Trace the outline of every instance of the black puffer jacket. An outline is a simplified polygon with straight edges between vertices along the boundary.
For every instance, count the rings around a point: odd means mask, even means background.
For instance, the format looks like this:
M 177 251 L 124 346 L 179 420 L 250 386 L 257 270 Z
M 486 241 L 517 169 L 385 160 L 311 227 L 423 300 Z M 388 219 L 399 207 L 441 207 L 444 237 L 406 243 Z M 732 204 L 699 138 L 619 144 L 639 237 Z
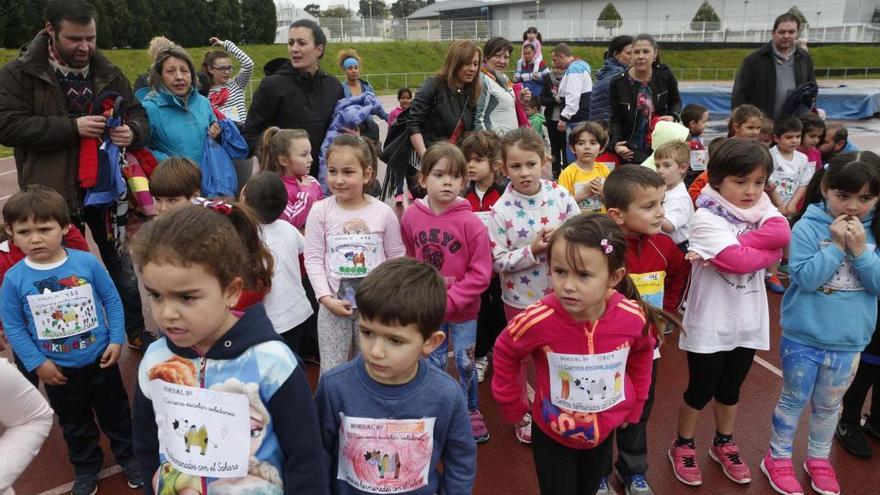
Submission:
M 610 145 L 625 141 L 634 154 L 631 163 L 642 163 L 652 152 L 651 147 L 645 143 L 630 143 L 637 119 L 637 100 L 638 92 L 629 79 L 625 71 L 613 77 L 610 84 Z M 655 116 L 672 116 L 676 121 L 680 121 L 681 101 L 676 78 L 668 66 L 661 64 L 654 67 L 652 77 L 649 83 L 651 91 Z
M 773 118 L 775 104 L 776 70 L 771 41 L 754 51 L 744 59 L 737 74 L 731 96 L 731 109 L 744 104 L 750 104 L 756 106 L 767 116 Z M 799 48 L 795 48 L 794 63 L 795 87 L 798 87 L 805 82 L 815 80 L 813 61 L 808 53 Z
M 303 129 L 308 133 L 311 145 L 313 161 L 310 175 L 317 176 L 319 164 L 319 154 L 321 146 L 333 117 L 333 112 L 337 101 L 344 97 L 341 83 L 334 77 L 319 70 L 314 76 L 294 69 L 287 59 L 276 59 L 267 63 L 264 69 L 266 76 L 261 82 L 255 94 L 241 133 L 247 141 L 252 153 L 257 152 L 262 134 L 267 127 L 276 126 L 280 128 Z
M 410 134 L 422 133 L 426 148 L 438 141 L 449 139 L 458 124 L 459 119 L 463 120 L 464 132 L 474 129 L 475 107 L 468 100 L 468 94 L 452 91 L 436 77 L 431 77 L 426 80 L 416 94 L 410 107 L 407 122 L 407 129 Z

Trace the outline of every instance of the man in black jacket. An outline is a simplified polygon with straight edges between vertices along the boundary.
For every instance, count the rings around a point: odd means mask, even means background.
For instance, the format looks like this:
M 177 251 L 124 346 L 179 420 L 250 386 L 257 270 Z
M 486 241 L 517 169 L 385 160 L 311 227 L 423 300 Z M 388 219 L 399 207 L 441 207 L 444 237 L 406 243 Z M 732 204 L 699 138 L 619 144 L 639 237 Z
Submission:
M 815 81 L 812 59 L 806 51 L 796 46 L 796 42 L 800 29 L 800 20 L 788 12 L 777 17 L 774 23 L 772 40 L 752 53 L 744 59 L 737 74 L 731 98 L 731 109 L 743 104 L 751 104 L 762 110 L 766 116 L 775 119 L 781 116 L 782 108 L 788 95 L 806 81 Z

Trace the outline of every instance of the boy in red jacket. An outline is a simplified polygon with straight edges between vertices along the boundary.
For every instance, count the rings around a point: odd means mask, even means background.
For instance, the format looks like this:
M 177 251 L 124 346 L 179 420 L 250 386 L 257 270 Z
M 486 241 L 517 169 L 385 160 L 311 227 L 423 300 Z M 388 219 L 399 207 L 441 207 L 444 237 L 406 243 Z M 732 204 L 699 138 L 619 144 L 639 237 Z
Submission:
M 666 189 L 664 179 L 656 172 L 641 166 L 618 167 L 606 180 L 603 191 L 608 215 L 620 226 L 627 238 L 626 266 L 627 272 L 637 287 L 644 302 L 676 315 L 689 274 L 689 264 L 685 261 L 684 254 L 669 237 L 661 234 L 661 224 L 665 217 L 663 202 Z M 627 489 L 627 493 L 651 493 L 645 477 L 648 468 L 647 459 L 646 424 L 653 403 L 657 352 L 652 372 L 652 379 L 649 396 L 639 422 L 617 430 L 617 441 L 619 457 L 616 466 L 618 477 Z

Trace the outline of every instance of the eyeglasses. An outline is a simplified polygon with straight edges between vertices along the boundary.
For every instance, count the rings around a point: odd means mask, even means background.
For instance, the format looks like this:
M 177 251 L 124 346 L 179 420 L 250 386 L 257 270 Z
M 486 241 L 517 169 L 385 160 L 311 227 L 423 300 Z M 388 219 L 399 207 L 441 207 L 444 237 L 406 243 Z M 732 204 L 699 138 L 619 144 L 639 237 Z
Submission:
M 226 66 L 222 66 L 218 67 L 212 66 L 211 68 L 218 71 L 226 72 L 230 72 L 234 69 L 232 65 L 228 65 Z

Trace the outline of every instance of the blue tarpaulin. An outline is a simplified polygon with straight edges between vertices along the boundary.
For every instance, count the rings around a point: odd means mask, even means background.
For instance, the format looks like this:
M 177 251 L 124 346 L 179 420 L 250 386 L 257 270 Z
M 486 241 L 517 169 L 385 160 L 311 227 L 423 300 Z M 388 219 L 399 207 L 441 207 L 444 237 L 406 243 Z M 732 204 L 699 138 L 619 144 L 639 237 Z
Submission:
M 843 86 L 835 87 L 824 87 L 820 85 L 817 106 L 826 111 L 826 118 L 836 120 L 856 120 L 870 118 L 880 111 L 880 89 L 874 88 L 852 87 Z M 712 118 L 729 115 L 730 111 L 730 98 L 732 86 L 714 85 L 710 86 L 689 86 L 679 87 L 683 106 L 692 103 L 703 105 L 708 108 Z

